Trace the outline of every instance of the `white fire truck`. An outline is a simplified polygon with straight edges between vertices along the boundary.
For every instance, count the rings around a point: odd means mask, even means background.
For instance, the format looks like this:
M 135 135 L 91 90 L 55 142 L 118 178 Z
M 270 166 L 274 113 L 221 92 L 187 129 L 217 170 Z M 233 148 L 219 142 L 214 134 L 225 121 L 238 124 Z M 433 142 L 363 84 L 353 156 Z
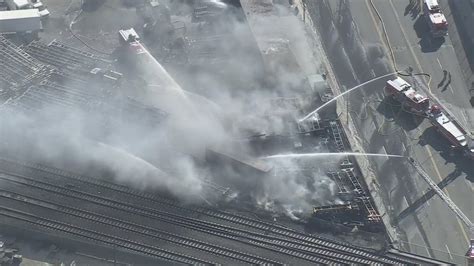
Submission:
M 428 98 L 420 94 L 407 82 L 403 79 L 399 77 L 395 78 L 397 79 L 387 81 L 385 88 L 385 92 L 388 96 L 397 101 L 400 102 L 405 110 L 419 114 L 425 114 L 429 109 L 430 104 Z
M 447 35 L 448 31 L 448 24 L 446 18 L 439 7 L 438 0 L 424 0 L 424 8 L 423 12 L 430 29 L 431 35 L 436 38 L 442 37 Z
M 447 139 L 451 145 L 452 148 L 462 151 L 464 154 L 474 160 L 474 148 L 472 139 L 468 135 L 461 125 L 447 113 L 442 110 L 438 105 L 432 105 L 428 113 L 428 117 L 430 121 L 437 131 Z

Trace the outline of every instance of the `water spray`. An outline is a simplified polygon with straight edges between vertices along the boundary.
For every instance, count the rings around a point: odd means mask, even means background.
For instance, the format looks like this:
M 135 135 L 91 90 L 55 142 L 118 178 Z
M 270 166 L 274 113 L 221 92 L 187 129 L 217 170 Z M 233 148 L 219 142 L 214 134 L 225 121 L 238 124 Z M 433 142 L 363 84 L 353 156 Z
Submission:
M 350 92 L 366 85 L 367 84 L 380 79 L 393 75 L 397 74 L 397 72 L 391 72 L 393 73 L 386 74 L 372 79 L 358 85 L 338 95 L 332 99 L 322 105 L 304 117 L 297 122 L 301 122 L 300 123 L 312 116 L 320 110 L 331 103 L 344 95 L 349 93 Z
M 343 152 L 341 153 L 313 153 L 291 154 L 282 154 L 272 155 L 264 157 L 262 157 L 262 159 L 266 159 L 287 158 L 298 158 L 311 157 L 332 156 L 338 157 L 339 156 L 360 156 L 381 157 L 385 157 L 400 158 L 404 158 L 406 157 L 401 155 L 385 154 L 364 153 L 352 152 Z

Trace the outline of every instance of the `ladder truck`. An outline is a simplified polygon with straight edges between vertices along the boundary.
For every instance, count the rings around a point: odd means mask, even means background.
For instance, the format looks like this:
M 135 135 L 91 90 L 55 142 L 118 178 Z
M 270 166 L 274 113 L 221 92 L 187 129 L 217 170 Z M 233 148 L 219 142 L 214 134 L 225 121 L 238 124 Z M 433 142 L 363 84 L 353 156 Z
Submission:
M 451 116 L 446 112 L 441 109 L 438 105 L 432 105 L 429 112 L 427 114 L 429 119 L 431 123 L 440 134 L 451 144 L 451 148 L 461 151 L 465 155 L 474 160 L 474 142 L 460 124 Z
M 448 33 L 448 24 L 446 18 L 440 8 L 437 0 L 424 0 L 423 11 L 425 18 L 430 29 L 430 34 L 435 38 L 445 37 Z
M 434 104 L 430 105 L 430 99 L 418 93 L 414 87 L 400 77 L 387 81 L 385 88 L 385 92 L 387 96 L 401 103 L 405 110 L 427 117 L 438 133 L 439 132 L 450 144 L 452 149 L 458 151 L 463 152 L 461 153 L 474 161 L 474 141 L 459 123 L 455 120 L 453 116 L 439 106 Z

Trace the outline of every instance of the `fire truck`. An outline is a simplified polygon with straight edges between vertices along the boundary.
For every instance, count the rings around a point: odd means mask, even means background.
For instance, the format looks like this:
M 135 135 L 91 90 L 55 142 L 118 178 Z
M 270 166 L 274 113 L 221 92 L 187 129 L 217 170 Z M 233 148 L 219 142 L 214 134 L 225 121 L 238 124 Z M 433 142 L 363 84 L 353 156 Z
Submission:
M 452 148 L 463 152 L 464 154 L 474 160 L 474 148 L 473 141 L 468 135 L 461 125 L 446 112 L 444 112 L 438 105 L 433 105 L 428 113 L 428 117 L 431 123 L 440 134 L 444 136 L 444 138 L 448 140 Z
M 401 103 L 404 109 L 408 111 L 413 112 L 417 114 L 425 114 L 429 109 L 430 104 L 428 98 L 420 94 L 407 82 L 403 79 L 399 77 L 395 78 L 397 79 L 387 81 L 385 88 L 386 95 L 395 100 Z
M 424 0 L 424 15 L 430 30 L 431 35 L 436 38 L 439 38 L 447 35 L 448 31 L 448 24 L 446 18 L 439 7 L 438 0 Z
M 131 29 L 119 30 L 119 41 L 124 49 L 124 53 L 126 60 L 132 63 L 143 80 L 152 81 L 154 85 L 158 85 L 164 88 L 168 88 L 182 90 L 179 86 L 163 67 L 153 56 L 141 42 L 141 40 L 139 36 L 133 28 L 129 28 Z
M 465 256 L 466 256 L 467 260 L 467 265 L 470 266 L 474 265 L 474 227 L 472 227 L 470 228 L 471 234 L 470 245 L 467 252 Z
M 401 103 L 405 110 L 412 112 L 418 115 L 422 115 L 427 117 L 435 128 L 450 144 L 453 150 L 461 152 L 468 157 L 474 160 L 474 141 L 467 133 L 464 129 L 448 112 L 443 110 L 437 105 L 430 105 L 430 100 L 416 91 L 410 84 L 400 77 L 387 81 L 385 88 L 385 92 L 387 96 Z

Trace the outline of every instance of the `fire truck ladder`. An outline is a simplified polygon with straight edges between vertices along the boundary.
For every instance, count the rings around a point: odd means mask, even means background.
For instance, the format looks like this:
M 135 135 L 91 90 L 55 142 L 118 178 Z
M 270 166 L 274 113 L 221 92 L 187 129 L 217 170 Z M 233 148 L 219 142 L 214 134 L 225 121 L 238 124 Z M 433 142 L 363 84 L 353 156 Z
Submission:
M 417 171 L 429 185 L 438 195 L 448 206 L 464 223 L 468 228 L 472 230 L 473 226 L 472 222 L 469 219 L 455 204 L 437 185 L 423 169 L 418 163 L 416 163 L 414 159 L 410 158 L 409 157 L 409 161 Z

